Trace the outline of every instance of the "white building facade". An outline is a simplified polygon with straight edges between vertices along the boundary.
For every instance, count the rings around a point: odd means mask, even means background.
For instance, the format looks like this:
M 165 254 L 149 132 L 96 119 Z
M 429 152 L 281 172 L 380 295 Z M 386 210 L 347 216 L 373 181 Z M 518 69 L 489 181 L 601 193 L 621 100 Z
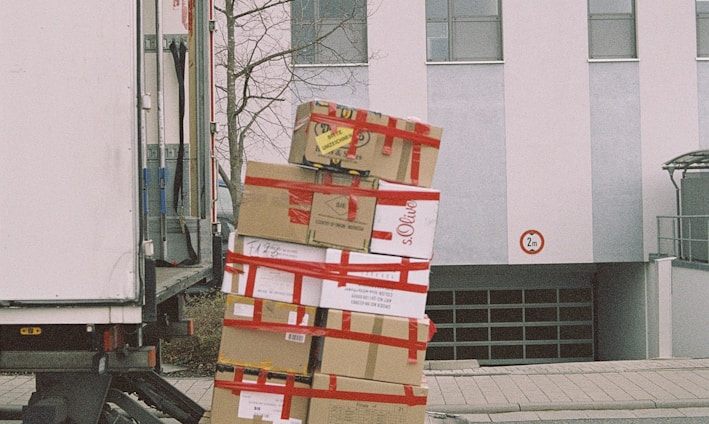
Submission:
M 709 356 L 705 325 L 709 318 L 709 269 L 695 261 L 690 268 L 659 255 L 657 216 L 678 214 L 675 190 L 662 164 L 685 153 L 709 148 L 709 64 L 703 51 L 709 32 L 702 19 L 709 2 L 652 0 L 438 0 L 434 1 L 370 0 L 361 36 L 355 43 L 367 49 L 366 57 L 346 63 L 318 63 L 317 55 L 296 67 L 300 75 L 326 79 L 346 70 L 356 76 L 354 84 L 321 88 L 299 86 L 292 105 L 315 98 L 400 116 L 413 116 L 445 128 L 433 185 L 442 192 L 428 309 L 439 330 L 428 350 L 428 359 L 477 359 L 483 364 L 526 363 L 602 359 L 633 359 L 664 356 Z

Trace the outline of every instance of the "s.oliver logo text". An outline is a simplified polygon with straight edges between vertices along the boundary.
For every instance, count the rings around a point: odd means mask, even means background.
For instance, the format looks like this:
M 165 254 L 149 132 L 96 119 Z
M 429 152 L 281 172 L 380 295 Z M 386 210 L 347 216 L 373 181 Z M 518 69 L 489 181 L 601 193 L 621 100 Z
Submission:
M 414 241 L 413 238 L 415 231 L 416 214 L 417 202 L 414 200 L 408 200 L 405 206 L 405 213 L 399 217 L 399 223 L 397 227 L 396 232 L 402 239 L 401 243 L 405 245 L 413 245 Z

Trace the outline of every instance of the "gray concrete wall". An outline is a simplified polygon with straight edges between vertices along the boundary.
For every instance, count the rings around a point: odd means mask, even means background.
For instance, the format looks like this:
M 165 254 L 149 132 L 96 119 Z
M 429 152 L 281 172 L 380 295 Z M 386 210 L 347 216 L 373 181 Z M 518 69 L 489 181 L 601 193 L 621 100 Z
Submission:
M 598 286 L 597 294 L 598 318 L 598 350 L 597 354 L 600 360 L 619 360 L 642 359 L 646 358 L 646 325 L 645 302 L 645 263 L 625 263 L 623 264 L 598 264 L 596 277 Z
M 442 265 L 477 264 L 493 265 L 507 263 L 507 196 L 504 103 L 504 78 L 502 65 L 441 65 L 429 67 L 428 75 L 429 97 L 429 120 L 444 128 L 444 141 L 441 145 L 433 187 L 442 190 L 434 250 L 434 263 Z
M 672 271 L 672 323 L 673 357 L 680 357 L 703 358 L 709 357 L 709 295 L 709 267 L 701 269 L 673 266 Z
M 592 184 L 593 200 L 593 234 L 594 262 L 643 261 L 642 177 L 638 62 L 619 62 L 615 63 L 590 63 L 591 119 L 591 145 L 593 180 Z

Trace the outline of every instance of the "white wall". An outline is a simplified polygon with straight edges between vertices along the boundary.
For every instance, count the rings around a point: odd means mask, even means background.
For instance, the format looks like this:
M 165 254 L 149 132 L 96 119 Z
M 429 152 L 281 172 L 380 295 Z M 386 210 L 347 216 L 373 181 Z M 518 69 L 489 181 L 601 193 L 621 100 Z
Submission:
M 587 11 L 585 3 L 553 0 L 509 0 L 504 2 L 505 94 L 505 109 L 507 160 L 508 244 L 510 264 L 593 262 L 590 137 L 588 55 L 587 38 L 583 30 L 587 25 Z M 524 254 L 518 240 L 529 228 L 541 232 L 545 242 L 543 250 L 535 255 Z
M 369 3 L 368 32 L 370 61 L 369 66 L 369 108 L 390 115 L 402 117 L 416 117 L 427 122 L 426 47 L 426 38 L 422 32 L 425 28 L 425 1 L 407 1 L 404 6 L 401 2 L 386 0 L 378 0 Z

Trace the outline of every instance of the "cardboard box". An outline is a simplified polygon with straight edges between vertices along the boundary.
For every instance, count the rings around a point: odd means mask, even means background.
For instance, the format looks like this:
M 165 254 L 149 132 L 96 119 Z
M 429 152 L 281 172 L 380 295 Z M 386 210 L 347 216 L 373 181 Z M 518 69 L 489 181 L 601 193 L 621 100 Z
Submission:
M 306 374 L 310 372 L 314 365 L 311 354 L 313 346 L 313 337 L 308 330 L 314 326 L 316 308 L 308 306 L 231 295 L 227 295 L 226 301 L 224 325 L 218 358 L 219 363 L 265 369 L 274 371 Z
M 325 263 L 326 248 L 244 236 L 240 236 L 234 231 L 229 237 L 222 291 L 239 295 L 296 304 L 319 306 L 322 279 L 306 275 L 293 270 L 293 264 L 309 262 Z
M 310 399 L 306 396 L 291 396 L 289 392 L 294 388 L 299 389 L 309 389 L 311 378 L 306 376 L 280 374 L 257 369 L 247 369 L 224 366 L 220 364 L 216 372 L 212 402 L 211 423 L 216 424 L 274 423 L 285 424 L 302 424 L 306 422 Z
M 404 384 L 419 385 L 423 371 L 426 351 L 429 335 L 430 322 L 427 318 L 421 319 L 405 318 L 329 309 L 326 313 L 324 326 L 327 330 L 321 341 L 319 372 L 329 374 Z
M 319 246 L 327 246 L 367 252 L 370 244 L 376 198 L 377 179 L 310 169 L 297 166 L 248 162 L 238 226 L 241 235 Z
M 426 300 L 429 283 L 429 274 L 430 262 L 426 260 L 375 254 L 368 254 L 328 248 L 325 261 L 331 266 L 332 274 L 337 279 L 323 279 L 320 303 L 321 307 L 411 318 L 423 318 L 425 313 Z
M 426 259 L 430 260 L 433 255 L 434 234 L 437 221 L 440 194 L 438 190 L 422 188 L 387 182 L 382 180 L 379 185 L 380 195 L 377 200 L 370 251 L 376 253 Z
M 290 163 L 317 166 L 342 172 L 355 171 L 364 175 L 371 175 L 400 183 L 425 187 L 431 187 L 443 129 L 428 124 L 389 116 L 362 109 L 357 109 L 329 102 L 312 101 L 301 105 L 297 109 L 289 159 Z
M 314 394 L 311 399 L 308 415 L 308 423 L 315 424 L 331 423 L 346 424 L 381 423 L 402 424 L 423 424 L 425 420 L 425 412 L 428 388 L 423 380 L 419 386 L 406 385 L 315 373 L 313 377 L 312 387 Z M 327 399 L 319 393 L 328 393 Z

